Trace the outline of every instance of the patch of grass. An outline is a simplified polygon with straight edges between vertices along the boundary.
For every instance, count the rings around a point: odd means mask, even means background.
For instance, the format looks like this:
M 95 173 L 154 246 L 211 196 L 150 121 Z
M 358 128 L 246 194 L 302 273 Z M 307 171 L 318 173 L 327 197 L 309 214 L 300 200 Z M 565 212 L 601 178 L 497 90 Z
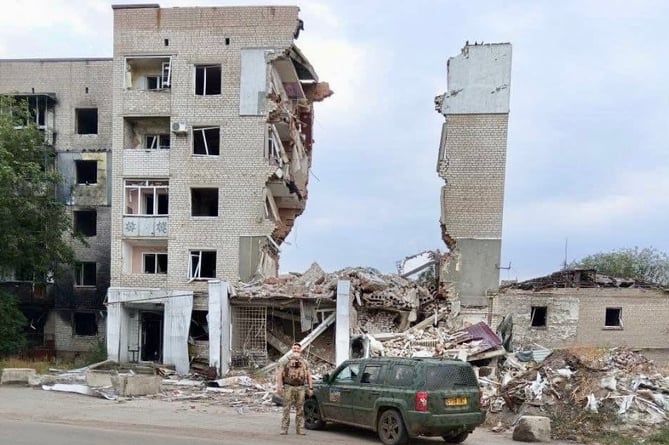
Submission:
M 34 360 L 14 358 L 6 358 L 4 359 L 0 359 L 0 371 L 5 368 L 30 368 L 35 369 L 38 374 L 44 374 L 48 373 L 49 368 L 70 368 L 72 364 L 71 362 L 50 361 L 40 360 Z
M 669 427 L 664 427 L 657 432 L 649 437 L 648 445 L 669 445 Z

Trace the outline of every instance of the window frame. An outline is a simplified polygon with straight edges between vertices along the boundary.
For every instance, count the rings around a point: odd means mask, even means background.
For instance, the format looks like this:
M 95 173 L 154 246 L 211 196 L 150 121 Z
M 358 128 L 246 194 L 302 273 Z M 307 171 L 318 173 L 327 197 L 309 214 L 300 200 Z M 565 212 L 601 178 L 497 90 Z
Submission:
M 97 315 L 93 312 L 73 312 L 72 315 L 72 321 L 71 321 L 73 336 L 82 337 L 95 337 L 99 334 Z M 93 333 L 83 333 L 76 328 L 85 321 L 87 323 L 91 323 L 91 326 L 95 326 L 93 330 L 90 331 Z M 92 318 L 92 320 L 80 320 L 80 324 L 76 322 L 78 317 L 87 316 L 87 318 Z
M 143 140 L 144 138 L 144 149 L 149 150 L 156 150 L 160 149 L 162 150 L 166 150 L 171 148 L 171 139 L 170 134 L 166 133 L 153 133 L 149 134 L 145 134 Z M 165 141 L 167 144 L 165 145 Z
M 194 92 L 196 96 L 220 96 L 222 93 L 222 87 L 223 73 L 222 64 L 195 64 L 194 67 Z M 218 93 L 207 93 L 207 70 L 215 68 L 218 70 L 218 76 L 219 80 L 218 89 Z M 198 94 L 198 71 L 202 69 L 202 92 Z
M 189 250 L 188 272 L 188 281 L 216 279 L 217 259 L 217 251 L 213 249 L 196 249 L 194 250 Z M 208 256 L 213 254 L 213 277 L 202 276 L 203 257 L 205 253 Z M 197 264 L 193 263 L 197 260 Z M 207 259 L 211 261 L 211 258 Z
M 220 126 L 195 126 L 191 128 L 192 150 L 192 155 L 196 157 L 215 157 L 220 156 L 221 148 L 221 134 L 222 134 Z M 211 151 L 216 153 L 210 153 L 209 144 L 207 141 L 206 132 L 209 131 L 214 131 L 214 130 L 218 132 L 216 139 L 218 142 L 217 147 L 212 147 Z M 201 132 L 201 137 L 204 149 L 204 153 L 200 153 L 196 152 L 196 132 Z
M 97 211 L 94 209 L 81 209 L 73 211 L 73 229 L 75 233 L 87 237 L 92 237 L 97 236 Z M 81 230 L 82 223 L 78 222 L 80 218 L 77 217 L 83 214 L 93 214 L 95 221 L 92 226 L 93 230 L 92 233 L 88 233 Z
M 545 305 L 540 306 L 536 306 L 532 305 L 530 309 L 530 327 L 536 329 L 546 329 L 548 326 L 548 307 Z M 543 324 L 535 324 L 536 320 L 535 317 L 537 314 L 535 313 L 541 310 L 543 310 Z
M 75 117 L 74 121 L 75 127 L 75 134 L 78 135 L 90 136 L 91 135 L 99 135 L 99 123 L 100 125 L 99 116 L 99 109 L 96 107 L 76 107 L 75 110 Z M 81 119 L 84 119 L 84 116 L 80 116 L 80 113 L 86 112 L 90 112 L 95 109 L 95 132 L 81 132 Z M 88 116 L 88 119 L 92 119 L 92 116 Z
M 142 274 L 153 275 L 167 275 L 168 271 L 168 254 L 165 252 L 142 252 Z M 153 265 L 154 271 L 152 272 L 147 271 L 147 262 L 146 264 L 147 257 L 153 257 L 154 264 Z M 164 271 L 159 271 L 161 263 L 162 262 L 158 259 L 164 257 L 165 266 L 164 267 Z
M 81 185 L 90 185 L 98 183 L 98 160 L 82 159 L 78 159 L 74 161 L 75 165 L 75 178 L 76 184 Z M 94 165 L 95 165 L 94 169 L 95 177 L 90 177 L 91 180 L 83 180 L 86 178 L 79 178 L 82 176 L 86 176 L 79 170 L 85 165 Z
M 190 191 L 191 217 L 196 218 L 216 218 L 219 216 L 220 196 L 220 190 L 216 187 L 191 187 Z M 200 211 L 199 214 L 195 214 L 195 195 L 199 194 L 198 203 L 198 210 L 200 210 L 204 207 L 203 202 L 208 200 L 213 197 L 213 191 L 215 191 L 215 207 L 211 206 L 215 214 L 204 214 Z M 211 192 L 212 197 L 208 196 Z
M 146 180 L 125 179 L 124 183 L 123 206 L 123 216 L 169 216 L 169 181 L 164 179 Z M 139 202 L 137 208 L 138 213 L 132 213 L 128 212 L 129 204 L 134 196 Z M 147 205 L 142 201 L 150 194 L 152 197 L 152 213 L 141 213 L 147 211 Z M 166 196 L 166 213 L 160 213 L 161 203 L 161 196 Z
M 80 261 L 75 264 L 74 269 L 74 287 L 80 288 L 87 287 L 97 287 L 97 263 L 88 261 Z M 91 271 L 86 269 L 87 267 L 91 267 L 91 264 L 94 269 L 93 277 L 95 278 L 93 283 L 88 282 L 87 280 L 90 276 Z

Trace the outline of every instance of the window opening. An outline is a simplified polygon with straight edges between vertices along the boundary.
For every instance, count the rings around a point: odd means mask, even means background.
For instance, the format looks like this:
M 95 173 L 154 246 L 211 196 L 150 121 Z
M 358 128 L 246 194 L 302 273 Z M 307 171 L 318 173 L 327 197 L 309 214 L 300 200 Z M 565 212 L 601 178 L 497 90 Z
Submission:
M 193 127 L 193 153 L 196 155 L 219 156 L 220 152 L 220 127 Z
M 216 251 L 191 251 L 190 255 L 189 270 L 189 279 L 216 278 Z
M 145 136 L 145 149 L 170 149 L 170 134 L 150 134 Z
M 622 308 L 606 308 L 605 319 L 605 327 L 623 327 L 622 320 Z
M 76 167 L 77 184 L 97 184 L 97 161 L 93 160 L 78 160 L 74 162 Z
M 92 262 L 80 262 L 75 265 L 75 286 L 96 286 L 96 263 Z
M 143 253 L 143 270 L 145 274 L 166 274 L 167 272 L 168 258 L 166 253 Z
M 96 210 L 85 210 L 81 211 L 74 211 L 74 229 L 75 233 L 90 237 L 96 235 L 97 215 Z
M 547 306 L 531 306 L 531 327 L 547 327 Z
M 125 207 L 127 215 L 167 215 L 169 204 L 169 189 L 167 181 L 153 180 L 137 181 L 129 180 L 125 184 Z
M 193 188 L 191 192 L 192 216 L 218 216 L 218 188 Z
M 201 65 L 195 67 L 195 95 L 221 95 L 221 65 Z
M 75 312 L 73 316 L 74 334 L 80 336 L 96 336 L 98 332 L 97 321 L 95 313 L 91 313 Z
M 97 108 L 80 108 L 75 110 L 76 118 L 76 126 L 77 124 L 76 132 L 81 135 L 88 134 L 98 134 L 98 112 Z

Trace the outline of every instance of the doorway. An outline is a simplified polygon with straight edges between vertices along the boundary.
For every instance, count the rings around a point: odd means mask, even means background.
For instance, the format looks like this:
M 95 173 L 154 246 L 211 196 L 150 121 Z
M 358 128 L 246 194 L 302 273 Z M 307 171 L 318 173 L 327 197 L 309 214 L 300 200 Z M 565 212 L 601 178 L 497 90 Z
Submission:
M 157 312 L 141 312 L 141 344 L 140 346 L 141 354 L 140 361 L 162 362 L 163 330 L 163 313 Z

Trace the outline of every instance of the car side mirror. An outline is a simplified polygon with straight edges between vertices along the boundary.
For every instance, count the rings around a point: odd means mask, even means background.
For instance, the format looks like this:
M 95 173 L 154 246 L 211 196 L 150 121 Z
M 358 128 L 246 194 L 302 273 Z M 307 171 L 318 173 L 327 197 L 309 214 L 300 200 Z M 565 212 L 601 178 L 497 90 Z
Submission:
M 329 373 L 325 373 L 322 377 L 322 381 L 326 383 L 328 383 L 330 379 L 330 377 Z

